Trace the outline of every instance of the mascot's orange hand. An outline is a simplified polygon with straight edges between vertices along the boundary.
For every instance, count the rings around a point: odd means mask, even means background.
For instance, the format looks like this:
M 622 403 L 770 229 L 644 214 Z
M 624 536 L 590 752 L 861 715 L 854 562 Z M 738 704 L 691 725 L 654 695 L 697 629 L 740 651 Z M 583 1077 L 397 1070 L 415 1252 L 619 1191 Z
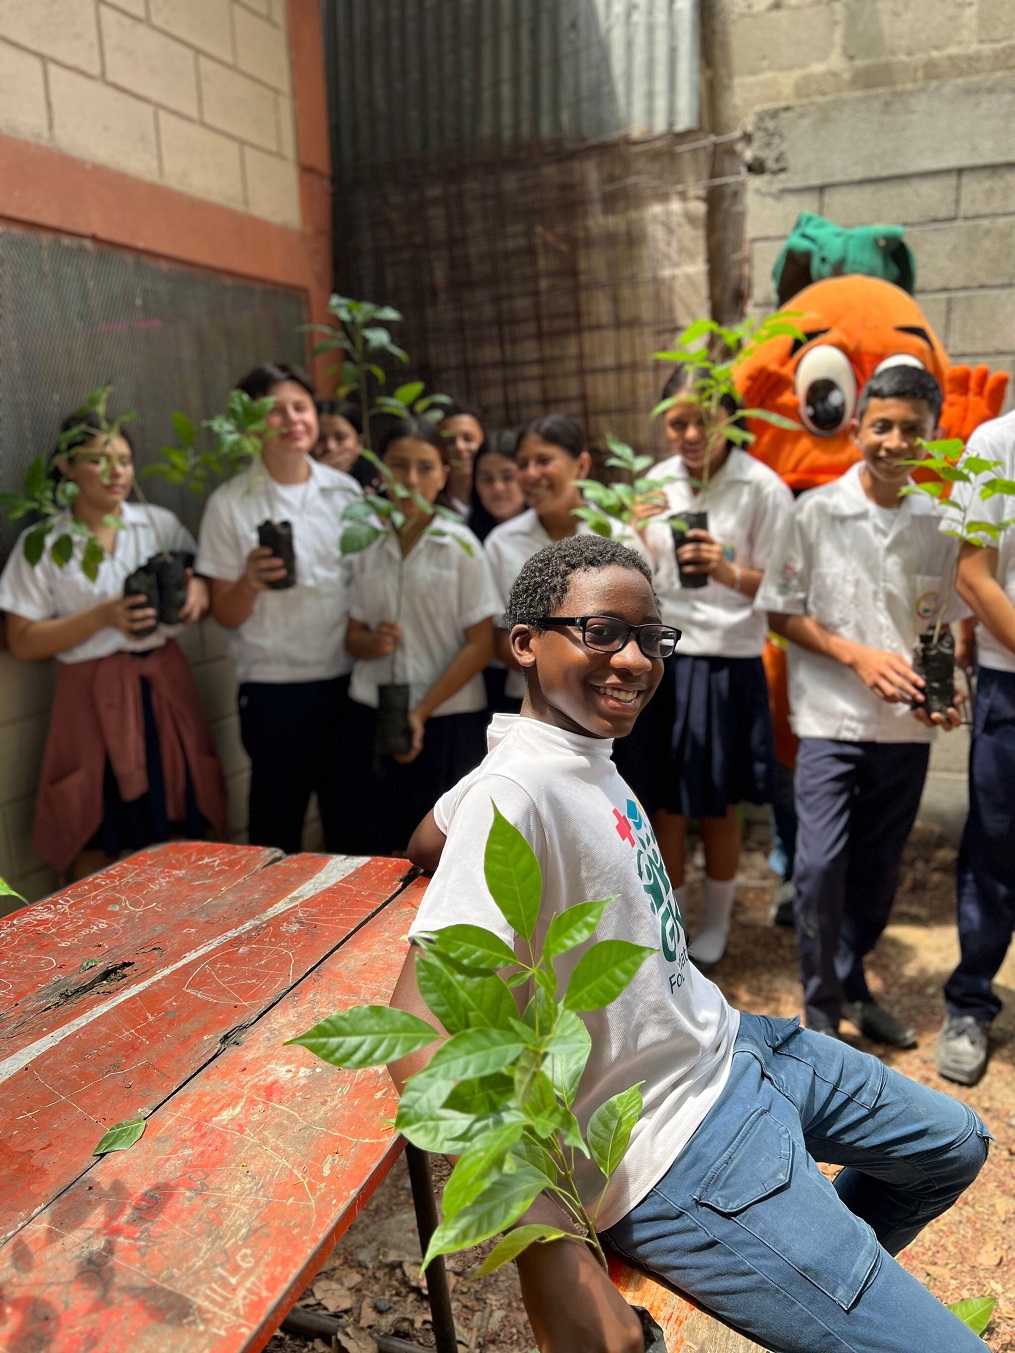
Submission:
M 945 398 L 941 416 L 941 425 L 946 437 L 959 438 L 965 442 L 979 425 L 1001 414 L 1009 375 L 1004 372 L 991 373 L 987 366 L 974 367 L 962 366 L 951 367 L 947 373 Z

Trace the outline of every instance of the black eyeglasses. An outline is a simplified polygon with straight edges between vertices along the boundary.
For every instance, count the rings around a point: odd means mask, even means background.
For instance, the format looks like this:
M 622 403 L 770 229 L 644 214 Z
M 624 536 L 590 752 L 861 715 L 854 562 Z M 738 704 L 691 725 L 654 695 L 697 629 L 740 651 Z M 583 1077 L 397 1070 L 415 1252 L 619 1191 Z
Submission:
M 624 650 L 633 634 L 641 652 L 650 659 L 665 659 L 672 655 L 681 636 L 679 629 L 655 623 L 630 625 L 614 617 L 604 616 L 586 616 L 582 617 L 546 617 L 532 622 L 536 627 L 547 626 L 574 627 L 580 629 L 583 645 L 595 651 L 608 653 Z

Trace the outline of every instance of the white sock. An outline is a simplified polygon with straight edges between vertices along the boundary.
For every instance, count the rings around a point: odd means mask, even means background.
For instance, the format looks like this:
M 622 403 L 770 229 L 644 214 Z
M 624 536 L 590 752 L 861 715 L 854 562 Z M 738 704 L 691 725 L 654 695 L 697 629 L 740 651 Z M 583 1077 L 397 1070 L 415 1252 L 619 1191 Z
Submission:
M 690 947 L 690 954 L 694 960 L 707 964 L 716 964 L 722 957 L 726 949 L 735 891 L 735 880 L 721 882 L 706 877 L 704 881 L 705 910 L 701 926 Z

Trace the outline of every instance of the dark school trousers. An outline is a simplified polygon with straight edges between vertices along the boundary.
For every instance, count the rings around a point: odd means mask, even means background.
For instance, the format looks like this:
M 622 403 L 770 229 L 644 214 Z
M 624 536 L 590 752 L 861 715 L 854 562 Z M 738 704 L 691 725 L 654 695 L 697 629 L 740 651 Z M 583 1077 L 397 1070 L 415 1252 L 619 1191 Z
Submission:
M 1000 1012 L 1003 1003 L 990 986 L 1006 956 L 1015 924 L 1015 674 L 983 667 L 979 668 L 969 766 L 969 813 L 961 843 L 958 865 L 957 888 L 960 963 L 945 984 L 946 1005 L 951 1014 L 989 1022 Z
M 327 680 L 286 683 L 241 683 L 238 694 L 241 740 L 251 762 L 248 832 L 250 844 L 272 846 L 291 854 L 301 851 L 304 820 L 312 792 L 317 795 L 326 850 L 331 853 L 349 853 L 344 806 L 348 791 L 342 791 L 342 777 L 350 769 L 343 764 L 348 711 L 348 675 Z
M 798 821 L 794 874 L 794 904 L 806 1020 L 811 1028 L 837 1027 L 843 1002 L 871 1000 L 862 963 L 886 927 L 896 888 L 902 851 L 917 814 L 929 758 L 929 744 L 857 742 L 805 737 L 801 741 L 795 774 L 795 799 Z

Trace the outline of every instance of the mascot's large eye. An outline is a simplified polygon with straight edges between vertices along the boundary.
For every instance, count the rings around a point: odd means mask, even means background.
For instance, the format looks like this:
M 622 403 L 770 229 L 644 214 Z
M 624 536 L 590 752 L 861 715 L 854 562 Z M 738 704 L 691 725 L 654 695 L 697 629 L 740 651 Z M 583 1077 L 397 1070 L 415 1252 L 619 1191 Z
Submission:
M 907 354 L 895 354 L 884 359 L 875 369 L 873 375 L 879 374 L 893 367 L 900 366 L 907 366 L 922 369 L 926 369 L 923 362 L 913 355 Z
M 817 345 L 804 354 L 796 370 L 795 387 L 802 421 L 809 430 L 820 436 L 830 436 L 839 432 L 847 425 L 855 410 L 857 393 L 856 379 L 848 358 L 842 350 L 830 345 Z

